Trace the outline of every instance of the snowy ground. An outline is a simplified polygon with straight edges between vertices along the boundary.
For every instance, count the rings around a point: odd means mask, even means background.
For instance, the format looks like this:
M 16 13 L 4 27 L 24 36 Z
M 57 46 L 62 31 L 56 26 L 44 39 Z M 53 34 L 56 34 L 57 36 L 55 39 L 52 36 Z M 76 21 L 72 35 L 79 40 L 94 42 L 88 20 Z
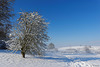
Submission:
M 1 50 L 0 51 L 0 67 L 100 67 L 100 56 L 99 52 L 100 53 L 99 51 L 100 47 L 92 46 L 94 47 L 89 47 L 89 54 L 88 51 L 84 51 L 87 50 L 83 47 L 85 46 L 77 46 L 75 47 L 69 47 L 59 48 L 57 52 L 57 49 L 56 51 L 52 50 L 54 51 L 49 51 L 47 52 L 45 57 L 35 57 L 28 55 L 27 54 L 25 59 L 23 58 L 22 57 L 20 53 L 21 52 L 17 52 L 16 54 L 11 53 L 11 51 Z

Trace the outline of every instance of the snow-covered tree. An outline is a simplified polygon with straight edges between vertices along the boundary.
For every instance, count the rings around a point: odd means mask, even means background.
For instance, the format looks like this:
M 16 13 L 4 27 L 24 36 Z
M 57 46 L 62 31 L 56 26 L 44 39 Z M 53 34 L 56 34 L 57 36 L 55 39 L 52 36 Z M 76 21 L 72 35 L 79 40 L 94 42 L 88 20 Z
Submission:
M 20 14 L 20 18 L 18 20 L 19 23 L 16 25 L 15 24 L 16 28 L 12 31 L 11 35 L 14 36 L 6 43 L 10 44 L 9 47 L 10 45 L 10 49 L 19 50 L 21 50 L 21 55 L 22 53 L 23 58 L 25 58 L 25 55 L 26 53 L 36 55 L 42 55 L 46 45 L 45 44 L 47 40 L 48 42 L 49 36 L 48 38 L 47 31 L 48 23 L 46 22 L 45 21 L 37 12 L 32 12 L 34 13 L 30 12 L 32 13 L 25 12 L 21 12 Z
M 52 43 L 51 43 L 48 45 L 48 49 L 54 49 L 55 47 L 56 46 Z

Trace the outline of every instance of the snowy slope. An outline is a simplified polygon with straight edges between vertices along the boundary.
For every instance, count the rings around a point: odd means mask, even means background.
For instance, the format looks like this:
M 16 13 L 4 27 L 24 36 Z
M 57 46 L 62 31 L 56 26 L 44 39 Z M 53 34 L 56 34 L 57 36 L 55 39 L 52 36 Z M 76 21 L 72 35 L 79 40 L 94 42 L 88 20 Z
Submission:
M 27 55 L 27 57 L 25 59 L 20 56 L 22 55 L 16 54 L 10 54 L 4 53 L 0 53 L 0 67 L 63 67 L 67 65 L 63 62 L 58 62 L 55 60 L 46 60 L 37 58 L 33 58 L 33 57 Z
M 12 54 L 10 51 L 0 50 L 0 67 L 100 67 L 100 55 L 99 53 L 97 54 L 98 53 L 94 54 L 96 53 L 91 54 L 93 53 L 87 54 L 82 54 L 78 53 L 74 54 L 76 53 L 71 54 L 67 53 L 66 49 L 70 50 L 71 49 L 73 53 L 75 51 L 73 50 L 72 49 L 72 48 L 78 50 L 80 48 L 81 48 L 80 51 L 84 49 L 84 48 L 79 46 L 77 47 L 71 47 L 71 48 L 69 47 L 59 48 L 58 51 L 47 51 L 45 56 L 43 57 L 35 57 L 28 55 L 26 55 L 26 58 L 22 58 L 21 54 L 18 52 L 16 54 Z M 92 47 L 91 50 L 95 50 L 95 51 L 99 49 L 100 48 L 94 49 L 97 47 Z M 66 51 L 66 53 L 64 52 L 62 51 Z

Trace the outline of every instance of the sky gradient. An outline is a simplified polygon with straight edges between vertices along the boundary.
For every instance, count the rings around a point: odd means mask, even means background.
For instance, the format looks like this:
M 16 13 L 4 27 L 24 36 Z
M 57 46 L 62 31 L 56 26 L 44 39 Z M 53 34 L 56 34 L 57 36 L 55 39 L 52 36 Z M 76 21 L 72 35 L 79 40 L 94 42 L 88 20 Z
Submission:
M 65 46 L 82 45 L 100 45 L 100 0 L 16 0 L 14 6 L 15 14 L 18 14 L 18 12 L 22 11 L 20 10 L 32 12 L 34 11 L 39 12 L 39 14 L 43 16 L 46 20 L 46 21 L 50 23 L 48 29 L 48 34 L 51 38 L 50 37 L 49 43 L 51 42 L 55 44 L 57 47 L 62 46 L 62 47 Z M 15 20 L 20 17 L 18 16 L 20 15 L 16 15 L 14 20 Z

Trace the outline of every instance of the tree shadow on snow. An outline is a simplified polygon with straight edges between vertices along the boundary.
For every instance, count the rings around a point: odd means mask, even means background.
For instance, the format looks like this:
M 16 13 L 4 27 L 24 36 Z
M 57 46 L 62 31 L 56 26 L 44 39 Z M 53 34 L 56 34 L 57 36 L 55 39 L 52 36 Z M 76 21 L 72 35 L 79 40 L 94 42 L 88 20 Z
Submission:
M 11 53 L 20 54 L 20 51 L 16 51 L 10 50 L 0 50 L 0 53 Z
M 90 57 L 86 58 L 88 57 L 80 58 L 82 57 L 72 58 L 70 59 L 66 57 L 64 58 L 60 58 L 48 57 L 36 57 L 36 58 L 48 60 L 55 60 L 61 62 L 72 62 L 79 61 L 83 61 L 96 60 L 100 60 L 100 58 L 92 57 Z

